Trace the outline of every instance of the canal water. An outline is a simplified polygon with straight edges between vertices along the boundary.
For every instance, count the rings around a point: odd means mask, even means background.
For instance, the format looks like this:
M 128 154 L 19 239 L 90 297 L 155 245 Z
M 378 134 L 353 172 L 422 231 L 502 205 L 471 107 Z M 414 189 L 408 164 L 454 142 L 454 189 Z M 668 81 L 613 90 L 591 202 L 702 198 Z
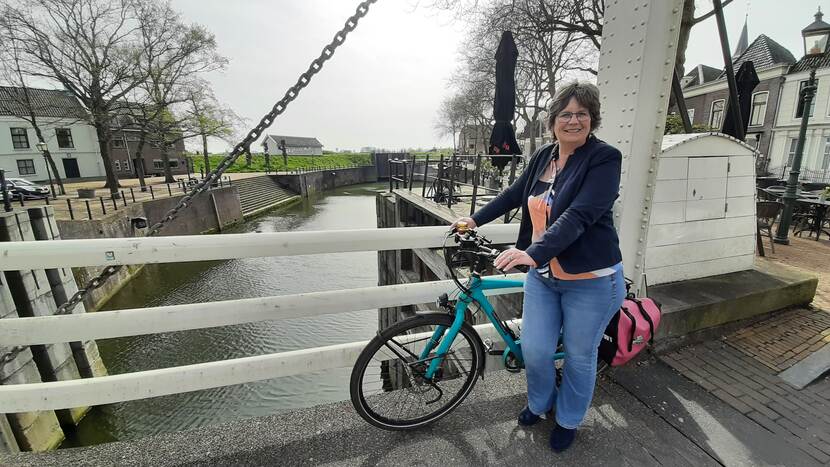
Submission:
M 250 258 L 235 260 L 156 265 L 148 265 L 102 309 L 109 310 L 259 297 L 377 285 L 377 257 L 374 251 L 303 256 Z M 350 369 L 346 368 L 201 391 L 94 407 L 69 438 L 63 447 L 91 445 L 109 441 L 134 439 L 159 433 L 193 429 L 203 426 L 347 399 Z M 313 318 L 259 322 L 234 326 L 115 339 L 99 340 L 98 346 L 110 374 L 124 373 L 279 352 L 367 339 L 375 334 L 377 323 L 377 310 L 364 310 Z M 325 193 L 318 198 L 249 221 L 227 233 L 297 231 L 376 228 L 375 194 L 385 188 L 382 184 L 352 186 Z

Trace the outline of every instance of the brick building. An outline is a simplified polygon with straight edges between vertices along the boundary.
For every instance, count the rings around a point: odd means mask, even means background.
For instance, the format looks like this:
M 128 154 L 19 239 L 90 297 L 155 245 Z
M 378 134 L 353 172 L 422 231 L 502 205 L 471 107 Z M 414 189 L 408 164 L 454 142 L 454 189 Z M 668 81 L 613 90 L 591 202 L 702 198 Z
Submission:
M 751 61 L 755 68 L 760 82 L 753 91 L 746 142 L 760 152 L 758 166 L 765 167 L 769 159 L 773 128 L 775 124 L 778 105 L 786 75 L 791 67 L 796 61 L 792 53 L 766 35 L 761 34 L 749 45 L 733 59 L 733 69 L 737 71 L 744 62 Z M 729 92 L 725 74 L 722 69 L 699 64 L 682 78 L 684 98 L 692 124 L 709 127 L 716 131 L 721 131 L 724 119 Z

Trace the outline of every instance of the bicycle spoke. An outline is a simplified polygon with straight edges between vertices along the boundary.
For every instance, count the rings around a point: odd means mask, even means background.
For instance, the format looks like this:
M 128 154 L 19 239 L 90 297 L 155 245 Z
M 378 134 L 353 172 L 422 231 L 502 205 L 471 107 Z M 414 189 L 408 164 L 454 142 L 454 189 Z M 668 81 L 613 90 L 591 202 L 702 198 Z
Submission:
M 396 334 L 384 337 L 364 360 L 359 391 L 361 397 L 358 406 L 366 410 L 364 418 L 394 425 L 422 421 L 427 422 L 442 415 L 461 399 L 473 385 L 479 352 L 474 350 L 475 343 L 466 333 L 475 332 L 469 329 L 457 334 L 447 352 L 441 356 L 434 354 L 446 336 L 441 333 L 437 342 L 431 342 L 439 325 L 446 329 L 451 323 L 444 324 L 451 317 L 443 317 L 436 322 L 427 323 L 424 319 L 414 320 L 412 326 Z M 433 365 L 437 368 L 431 379 L 426 378 L 427 369 Z M 427 345 L 431 345 L 431 352 L 421 359 Z

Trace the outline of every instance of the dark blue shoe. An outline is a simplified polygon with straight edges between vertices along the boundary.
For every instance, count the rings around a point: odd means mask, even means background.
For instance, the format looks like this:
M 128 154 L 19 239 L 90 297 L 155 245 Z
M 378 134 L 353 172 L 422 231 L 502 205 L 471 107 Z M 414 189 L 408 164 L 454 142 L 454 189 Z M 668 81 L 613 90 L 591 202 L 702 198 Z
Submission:
M 553 451 L 557 452 L 561 452 L 567 449 L 573 442 L 575 438 L 577 430 L 565 428 L 557 423 L 551 433 L 550 440 L 550 446 Z
M 530 426 L 536 424 L 543 417 L 537 415 L 530 411 L 529 407 L 526 406 L 520 413 L 518 417 L 518 424 L 525 426 Z

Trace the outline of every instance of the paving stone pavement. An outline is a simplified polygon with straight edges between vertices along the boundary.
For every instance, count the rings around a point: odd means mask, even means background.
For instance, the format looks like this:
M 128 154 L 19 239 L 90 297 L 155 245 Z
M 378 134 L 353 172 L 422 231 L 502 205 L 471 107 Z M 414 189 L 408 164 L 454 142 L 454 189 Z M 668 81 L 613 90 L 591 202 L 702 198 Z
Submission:
M 825 376 L 801 390 L 795 389 L 778 377 L 775 369 L 731 345 L 728 341 L 716 340 L 678 350 L 660 357 L 664 362 L 770 432 L 778 435 L 820 463 L 830 465 L 830 377 Z
M 778 313 L 767 319 L 739 330 L 726 338 L 730 345 L 778 372 L 783 371 L 820 349 L 830 344 L 830 312 L 811 308 L 797 308 Z
M 248 419 L 194 430 L 54 452 L 0 455 L 0 466 L 130 465 L 190 465 L 194 466 L 287 465 L 363 466 L 386 465 L 446 466 L 467 465 L 534 466 L 538 465 L 619 466 L 753 466 L 766 465 L 811 466 L 817 462 L 764 429 L 659 362 L 650 362 L 646 365 L 630 365 L 600 380 L 589 414 L 572 447 L 562 454 L 553 453 L 547 445 L 552 423 L 546 420 L 531 427 L 518 426 L 515 418 L 526 402 L 525 377 L 501 371 L 488 372 L 469 397 L 453 413 L 424 429 L 393 433 L 372 427 L 357 416 L 348 400 L 271 416 Z
M 775 245 L 776 252 L 772 253 L 766 240 L 765 245 L 766 257 L 756 257 L 756 261 L 760 262 L 767 261 L 773 261 L 817 275 L 819 279 L 817 291 L 812 305 L 817 308 L 830 311 L 830 261 L 830 242 L 825 235 L 818 242 L 813 238 L 806 238 L 790 236 L 790 245 Z

